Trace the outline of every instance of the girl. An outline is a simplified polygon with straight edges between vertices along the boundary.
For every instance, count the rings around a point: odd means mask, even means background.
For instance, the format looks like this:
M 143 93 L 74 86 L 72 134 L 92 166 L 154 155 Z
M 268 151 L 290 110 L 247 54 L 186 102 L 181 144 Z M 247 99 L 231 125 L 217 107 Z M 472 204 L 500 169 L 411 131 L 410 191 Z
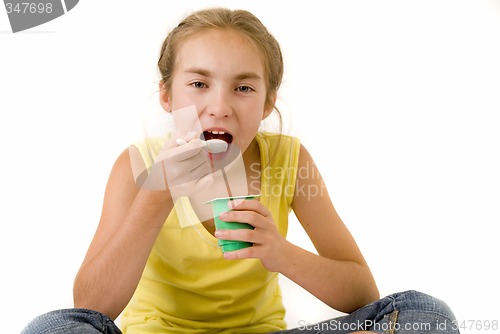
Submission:
M 335 210 L 312 158 L 295 137 L 259 132 L 259 124 L 272 113 L 283 74 L 283 62 L 279 45 L 257 18 L 248 12 L 239 10 L 212 9 L 196 12 L 185 19 L 165 38 L 158 63 L 161 75 L 159 100 L 164 110 L 183 117 L 193 110 L 199 126 L 186 121 L 177 123 L 180 130 L 164 138 L 148 139 L 121 153 L 112 169 L 106 190 L 101 221 L 74 284 L 75 309 L 51 312 L 36 319 L 26 328 L 24 334 L 62 330 L 66 333 L 121 333 L 112 321 L 122 312 L 122 333 L 189 333 L 193 332 L 264 333 L 286 330 L 285 312 L 278 283 L 278 273 L 283 274 L 332 307 L 350 315 L 318 324 L 304 324 L 290 332 L 317 332 L 340 333 L 366 331 L 379 333 L 400 330 L 406 333 L 453 333 L 454 316 L 445 304 L 429 296 L 413 291 L 396 294 L 381 299 L 369 268 L 352 237 Z M 232 192 L 227 186 L 228 175 L 232 181 L 244 175 L 243 182 L 229 182 L 238 195 L 261 194 L 260 200 L 229 201 L 227 212 L 218 216 L 222 221 L 248 223 L 253 229 L 216 230 L 205 202 Z M 285 240 L 289 210 L 293 210 L 316 248 L 318 255 L 306 251 Z M 217 246 L 217 239 L 250 242 L 253 246 L 225 252 Z M 211 151 L 203 139 L 217 139 L 226 143 L 227 151 L 216 153 Z

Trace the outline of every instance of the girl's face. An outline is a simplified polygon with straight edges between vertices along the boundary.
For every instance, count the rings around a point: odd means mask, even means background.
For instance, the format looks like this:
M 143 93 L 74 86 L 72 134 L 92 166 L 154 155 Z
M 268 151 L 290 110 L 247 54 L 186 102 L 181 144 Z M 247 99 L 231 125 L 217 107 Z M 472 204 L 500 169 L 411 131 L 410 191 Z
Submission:
M 199 118 L 205 139 L 215 138 L 222 139 L 235 145 L 243 152 L 247 149 L 258 130 L 261 120 L 268 116 L 273 108 L 265 108 L 266 96 L 266 88 L 263 65 L 258 50 L 241 34 L 232 30 L 210 29 L 192 37 L 183 43 L 177 55 L 170 90 L 161 90 L 161 100 L 164 110 L 175 110 L 192 105 L 196 106 Z

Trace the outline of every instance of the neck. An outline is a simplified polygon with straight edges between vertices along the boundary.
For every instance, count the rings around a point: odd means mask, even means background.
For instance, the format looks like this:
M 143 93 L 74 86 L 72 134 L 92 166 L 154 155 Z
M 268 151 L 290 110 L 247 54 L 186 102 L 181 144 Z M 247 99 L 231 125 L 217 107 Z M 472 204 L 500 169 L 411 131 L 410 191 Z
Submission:
M 243 153 L 242 155 L 244 162 L 246 168 L 249 168 L 252 164 L 256 162 L 260 162 L 260 151 L 256 139 L 254 139 Z

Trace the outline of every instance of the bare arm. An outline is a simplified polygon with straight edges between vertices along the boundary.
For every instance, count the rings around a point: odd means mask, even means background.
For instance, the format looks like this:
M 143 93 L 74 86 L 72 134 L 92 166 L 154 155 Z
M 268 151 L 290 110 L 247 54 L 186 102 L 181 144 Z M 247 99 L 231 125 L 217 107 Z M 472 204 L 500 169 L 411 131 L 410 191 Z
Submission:
M 296 191 L 292 206 L 297 217 L 313 243 L 319 255 L 313 254 L 289 243 L 286 248 L 288 263 L 282 267 L 281 272 L 295 282 L 332 307 L 343 312 L 349 313 L 379 298 L 378 289 L 369 268 L 352 236 L 336 212 L 320 174 L 311 157 L 305 148 L 301 147 L 299 162 L 299 170 L 303 171 L 298 177 L 297 183 L 298 189 L 306 189 L 306 191 Z M 306 167 L 307 173 L 303 172 Z
M 173 205 L 168 191 L 140 190 L 135 184 L 131 168 L 128 149 L 120 155 L 112 169 L 106 189 L 100 223 L 81 267 L 76 277 L 74 285 L 74 301 L 75 307 L 92 309 L 103 313 L 114 319 L 119 315 L 134 293 L 153 245 L 164 222 Z
M 300 172 L 292 206 L 298 218 L 317 250 L 319 255 L 307 251 L 291 243 L 279 234 L 270 211 L 258 201 L 247 200 L 237 203 L 233 202 L 233 210 L 220 215 L 220 219 L 227 221 L 236 221 L 251 224 L 255 229 L 220 230 L 216 231 L 216 236 L 221 239 L 240 240 L 252 242 L 254 246 L 223 254 L 226 259 L 258 258 L 268 270 L 282 273 L 331 307 L 343 312 L 349 313 L 379 298 L 378 290 L 369 268 L 351 235 L 334 208 L 320 174 L 308 152 L 301 146 L 298 169 Z

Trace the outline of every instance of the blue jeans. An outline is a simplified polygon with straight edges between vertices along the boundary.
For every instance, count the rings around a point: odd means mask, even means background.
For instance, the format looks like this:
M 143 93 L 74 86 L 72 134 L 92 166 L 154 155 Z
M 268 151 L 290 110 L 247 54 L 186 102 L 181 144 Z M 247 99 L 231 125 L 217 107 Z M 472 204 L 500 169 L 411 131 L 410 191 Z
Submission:
M 391 334 L 395 333 L 416 334 L 428 333 L 439 334 L 459 334 L 457 323 L 452 311 L 443 301 L 420 292 L 414 291 L 407 291 L 400 293 L 393 294 L 372 303 L 346 316 L 329 320 L 315 324 L 299 322 L 299 328 L 278 332 L 292 334 L 296 333 L 315 334 L 323 333 L 340 334 L 345 334 L 357 331 L 370 331 L 382 334 Z
M 426 333 L 443 334 L 459 333 L 453 313 L 445 303 L 438 299 L 416 291 L 408 291 L 387 296 L 346 316 L 314 324 L 299 321 L 298 328 L 277 332 L 292 334 L 296 333 L 307 334 L 317 334 L 322 333 L 341 334 L 364 330 L 387 334 L 395 333 L 418 334 Z M 100 333 L 111 334 L 120 334 L 121 332 L 110 318 L 95 311 L 84 309 L 69 309 L 55 311 L 36 317 L 20 334 L 83 334 L 96 334 Z

